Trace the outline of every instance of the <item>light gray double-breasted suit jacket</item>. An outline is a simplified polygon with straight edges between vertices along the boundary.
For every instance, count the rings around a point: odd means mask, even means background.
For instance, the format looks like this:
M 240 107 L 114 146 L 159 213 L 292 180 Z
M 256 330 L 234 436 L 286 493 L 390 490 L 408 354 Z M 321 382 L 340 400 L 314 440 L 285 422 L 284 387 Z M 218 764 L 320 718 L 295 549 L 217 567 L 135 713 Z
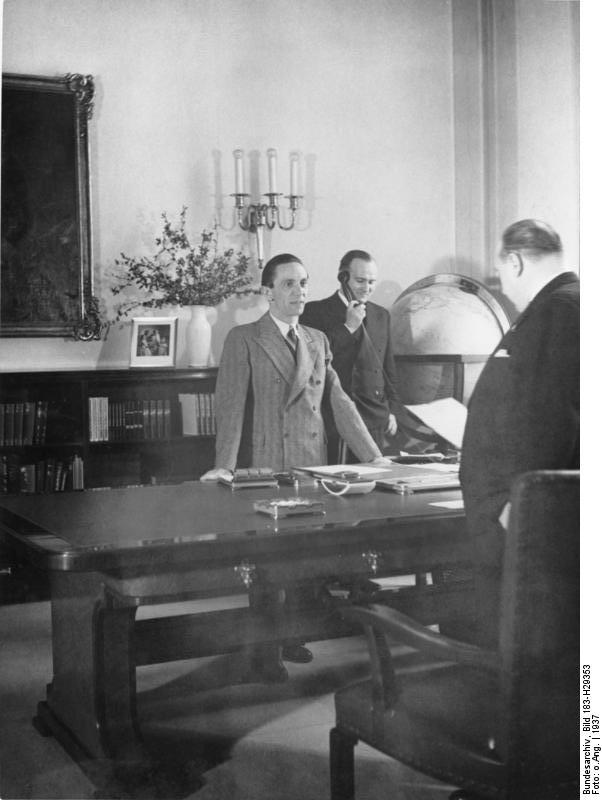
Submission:
M 276 470 L 327 463 L 326 437 L 321 408 L 323 402 L 330 404 L 339 434 L 362 461 L 369 461 L 381 454 L 350 398 L 342 389 L 337 375 L 331 365 L 332 356 L 326 335 L 316 329 L 300 326 L 296 364 L 283 335 L 267 312 L 258 321 L 233 328 L 226 338 L 218 372 L 216 391 L 216 416 L 217 422 L 216 467 L 230 469 L 237 467 L 269 467 Z

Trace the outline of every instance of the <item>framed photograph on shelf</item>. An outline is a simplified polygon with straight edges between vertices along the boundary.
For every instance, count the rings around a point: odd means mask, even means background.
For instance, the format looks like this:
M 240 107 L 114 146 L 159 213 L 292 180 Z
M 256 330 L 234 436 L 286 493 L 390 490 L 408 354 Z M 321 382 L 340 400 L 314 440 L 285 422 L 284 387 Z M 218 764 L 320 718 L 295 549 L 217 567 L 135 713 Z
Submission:
M 176 351 L 177 317 L 141 317 L 132 319 L 130 367 L 175 367 Z

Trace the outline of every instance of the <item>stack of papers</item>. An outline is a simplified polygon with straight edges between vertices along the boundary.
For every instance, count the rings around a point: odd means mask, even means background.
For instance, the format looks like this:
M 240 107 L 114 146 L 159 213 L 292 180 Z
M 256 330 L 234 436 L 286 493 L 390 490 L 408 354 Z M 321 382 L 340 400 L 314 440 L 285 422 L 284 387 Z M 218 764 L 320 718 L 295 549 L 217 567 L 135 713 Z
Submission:
M 459 468 L 457 464 L 432 464 L 430 465 L 415 465 L 406 468 L 409 473 L 402 475 L 396 474 L 391 477 L 376 480 L 376 488 L 402 493 L 406 493 L 444 489 L 453 489 L 460 488 L 459 473 Z

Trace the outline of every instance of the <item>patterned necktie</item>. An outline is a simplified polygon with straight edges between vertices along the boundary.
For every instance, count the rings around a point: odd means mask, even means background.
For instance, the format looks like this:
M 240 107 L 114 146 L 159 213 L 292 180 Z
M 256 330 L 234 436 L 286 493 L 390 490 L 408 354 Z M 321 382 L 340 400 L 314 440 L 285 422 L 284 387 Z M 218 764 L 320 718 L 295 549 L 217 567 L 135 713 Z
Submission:
M 296 362 L 298 337 L 295 328 L 291 325 L 287 333 L 286 341 Z

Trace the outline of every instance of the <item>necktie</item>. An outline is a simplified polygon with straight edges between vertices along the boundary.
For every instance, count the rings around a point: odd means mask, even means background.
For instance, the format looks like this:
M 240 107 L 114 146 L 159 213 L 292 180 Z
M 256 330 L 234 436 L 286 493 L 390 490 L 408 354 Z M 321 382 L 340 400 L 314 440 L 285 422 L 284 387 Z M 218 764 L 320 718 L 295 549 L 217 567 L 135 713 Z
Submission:
M 286 340 L 290 350 L 296 362 L 297 348 L 297 341 L 298 337 L 294 326 L 290 326 L 287 335 Z

